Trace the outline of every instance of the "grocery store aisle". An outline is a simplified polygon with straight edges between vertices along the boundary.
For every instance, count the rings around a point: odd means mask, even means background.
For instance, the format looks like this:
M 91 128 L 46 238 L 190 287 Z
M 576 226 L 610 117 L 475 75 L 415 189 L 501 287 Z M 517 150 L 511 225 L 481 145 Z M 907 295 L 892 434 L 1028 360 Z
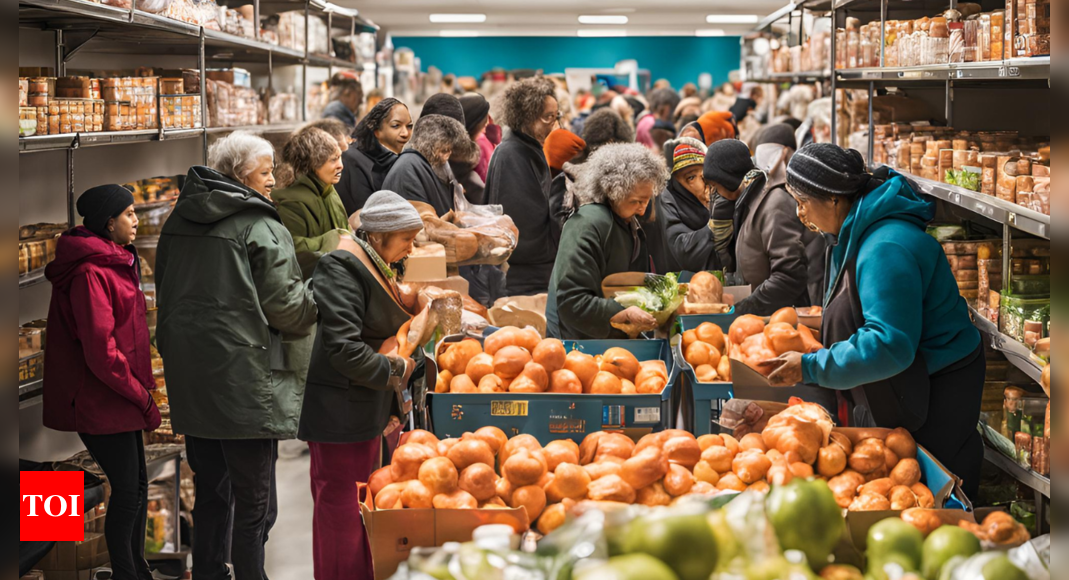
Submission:
M 266 570 L 270 580 L 311 580 L 313 576 L 312 549 L 312 501 L 310 489 L 310 461 L 306 444 L 294 441 L 281 442 L 276 476 L 278 488 L 279 518 L 273 529 L 267 547 Z

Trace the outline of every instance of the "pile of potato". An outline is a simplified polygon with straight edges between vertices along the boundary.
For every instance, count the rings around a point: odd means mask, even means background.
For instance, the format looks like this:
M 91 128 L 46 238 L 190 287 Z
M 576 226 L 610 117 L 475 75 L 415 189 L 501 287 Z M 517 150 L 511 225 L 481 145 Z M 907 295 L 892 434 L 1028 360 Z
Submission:
M 553 441 L 544 447 L 531 435 L 520 435 L 510 439 L 497 427 L 485 427 L 456 439 L 440 440 L 429 432 L 418 430 L 404 436 L 389 465 L 375 472 L 368 483 L 376 509 L 499 509 L 524 507 L 533 525 L 545 534 L 562 524 L 574 503 L 586 500 L 655 506 L 669 505 L 684 496 L 731 491 L 769 491 L 771 486 L 788 485 L 795 477 L 827 480 L 840 507 L 854 511 L 899 510 L 934 507 L 934 495 L 922 484 L 915 440 L 905 430 L 857 430 L 848 435 L 834 430 L 826 411 L 816 405 L 801 403 L 772 418 L 762 434 L 752 433 L 738 440 L 729 435 L 706 435 L 699 438 L 683 430 L 669 430 L 644 436 L 637 443 L 621 433 L 599 432 L 587 436 L 580 445 L 570 440 Z
M 726 335 L 717 324 L 705 323 L 683 333 L 682 344 L 685 361 L 693 367 L 697 380 L 702 383 L 727 382 L 732 381 L 730 359 L 738 360 L 757 370 L 760 363 L 789 352 L 812 353 L 823 348 L 810 329 L 799 323 L 797 311 L 793 308 L 785 308 L 775 312 L 767 325 L 762 318 L 751 315 L 744 315 L 735 320 Z
M 486 338 L 484 346 L 474 339 L 465 339 L 447 346 L 437 355 L 438 372 L 435 393 L 506 393 L 623 394 L 660 394 L 668 385 L 668 373 L 665 363 L 659 360 L 642 362 L 624 348 L 611 348 L 598 357 L 577 351 L 567 352 L 559 339 L 544 339 L 533 329 L 506 327 Z

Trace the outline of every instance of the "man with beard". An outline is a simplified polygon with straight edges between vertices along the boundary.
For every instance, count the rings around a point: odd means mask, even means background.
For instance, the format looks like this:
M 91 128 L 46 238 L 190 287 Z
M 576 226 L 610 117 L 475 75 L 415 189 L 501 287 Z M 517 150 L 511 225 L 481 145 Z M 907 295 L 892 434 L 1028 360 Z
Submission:
M 422 116 L 415 125 L 412 137 L 385 179 L 382 188 L 397 193 L 407 200 L 427 203 L 434 208 L 439 217 L 455 209 L 454 194 L 456 181 L 449 166 L 449 161 L 452 156 L 469 157 L 477 154 L 477 147 L 471 140 L 464 125 L 454 119 L 441 115 L 433 114 Z

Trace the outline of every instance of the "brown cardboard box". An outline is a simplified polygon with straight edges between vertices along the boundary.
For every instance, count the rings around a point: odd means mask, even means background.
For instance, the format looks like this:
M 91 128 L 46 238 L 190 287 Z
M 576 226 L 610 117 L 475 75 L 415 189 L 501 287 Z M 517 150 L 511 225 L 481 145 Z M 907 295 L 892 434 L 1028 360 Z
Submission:
M 88 570 L 106 563 L 109 559 L 103 533 L 85 533 L 85 540 L 81 542 L 59 542 L 38 565 L 39 569 L 49 572 L 48 576 L 50 579 L 53 571 L 67 571 Z
M 484 525 L 503 524 L 512 526 L 518 534 L 529 530 L 530 522 L 525 508 L 509 509 L 463 510 L 408 509 L 394 510 L 374 510 L 373 500 L 369 498 L 360 507 L 370 543 L 376 580 L 384 580 L 395 573 L 400 563 L 408 559 L 412 548 L 440 546 L 448 542 L 471 542 L 473 530 Z M 361 495 L 366 494 L 366 488 L 361 488 Z

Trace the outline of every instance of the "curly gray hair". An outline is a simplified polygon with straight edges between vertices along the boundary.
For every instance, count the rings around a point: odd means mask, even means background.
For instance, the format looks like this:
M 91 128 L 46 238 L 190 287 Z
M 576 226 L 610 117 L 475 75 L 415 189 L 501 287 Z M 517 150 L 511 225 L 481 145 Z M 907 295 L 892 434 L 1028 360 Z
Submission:
M 513 84 L 504 93 L 503 117 L 501 122 L 513 130 L 526 133 L 533 124 L 541 118 L 545 105 L 545 98 L 550 97 L 556 99 L 556 86 L 551 79 L 543 77 L 534 77 Z
M 575 186 L 575 195 L 581 205 L 609 201 L 613 203 L 621 203 L 641 184 L 652 184 L 655 197 L 663 191 L 669 176 L 664 160 L 641 144 L 608 144 L 598 149 L 582 167 Z
M 454 152 L 458 153 L 465 152 L 471 155 L 470 147 L 471 139 L 464 125 L 454 119 L 442 115 L 432 114 L 421 117 L 416 123 L 414 127 L 411 140 L 406 144 L 405 149 L 417 151 L 433 165 L 440 165 L 447 161 Z
M 242 183 L 256 168 L 257 164 L 266 158 L 274 159 L 275 150 L 271 143 L 258 136 L 246 131 L 235 131 L 228 136 L 217 141 L 210 147 L 208 155 L 208 166 L 222 174 Z

